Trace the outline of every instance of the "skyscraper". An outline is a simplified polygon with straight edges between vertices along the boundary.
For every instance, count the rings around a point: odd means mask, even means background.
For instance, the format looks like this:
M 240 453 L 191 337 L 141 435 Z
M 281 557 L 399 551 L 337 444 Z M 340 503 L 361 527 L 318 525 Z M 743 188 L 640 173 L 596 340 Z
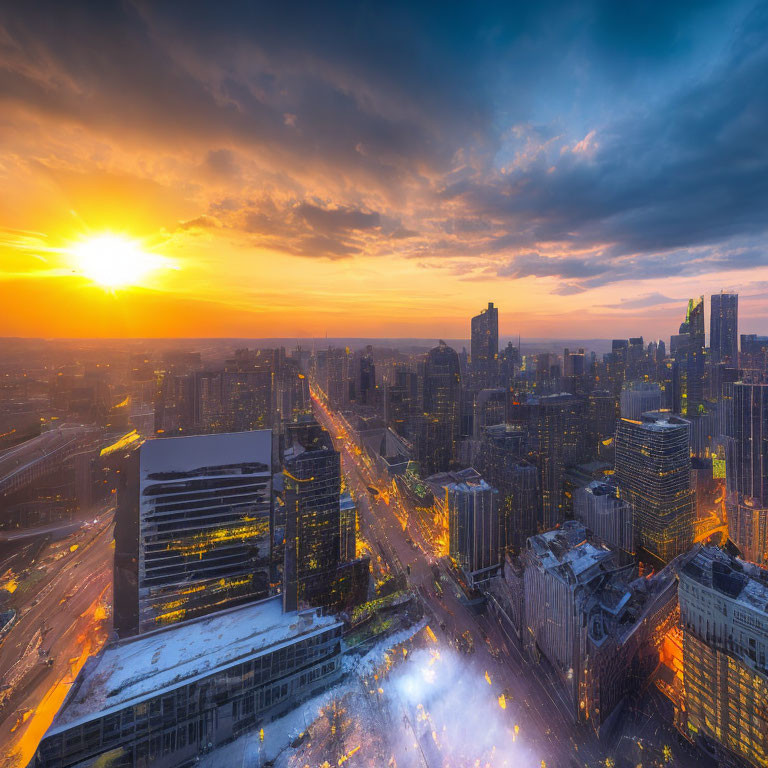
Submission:
M 634 552 L 633 510 L 631 506 L 626 500 L 621 498 L 614 485 L 595 480 L 583 488 L 578 489 L 574 495 L 574 516 L 593 532 L 596 537 L 613 547 L 629 552 Z
M 498 355 L 498 309 L 490 301 L 488 307 L 479 314 L 471 319 L 471 357 L 472 363 L 484 363 L 496 359 Z
M 261 431 L 168 438 L 148 441 L 140 449 L 139 457 L 137 586 L 138 590 L 138 628 L 141 633 L 171 623 L 200 616 L 269 595 L 272 466 L 272 430 Z
M 703 296 L 696 299 L 690 299 L 687 306 L 686 317 L 679 330 L 674 351 L 676 366 L 674 380 L 675 384 L 674 407 L 676 411 L 684 416 L 696 416 L 703 407 L 705 388 L 705 341 L 704 318 L 704 302 Z
M 447 470 L 455 457 L 456 442 L 460 433 L 459 415 L 460 411 L 461 383 L 459 360 L 456 351 L 441 341 L 438 346 L 429 351 L 424 365 L 423 384 L 423 420 L 418 438 L 418 456 L 423 476 Z
M 730 473 L 732 479 L 731 488 L 735 497 L 731 499 L 729 514 L 730 536 L 745 558 L 762 564 L 768 555 L 768 543 L 766 530 L 768 526 L 768 385 L 738 382 L 733 385 L 733 418 L 734 432 L 732 465 Z
M 738 294 L 722 293 L 711 295 L 710 336 L 710 347 L 713 363 L 728 363 L 732 365 L 738 365 Z
M 584 460 L 586 456 L 587 436 L 584 426 L 587 409 L 587 402 L 566 392 L 537 398 L 531 398 L 526 405 L 530 407 L 530 430 L 531 440 L 530 449 L 535 456 L 540 475 L 540 487 L 542 500 L 540 530 L 550 530 L 564 519 L 564 494 L 563 481 L 566 466 Z
M 690 422 L 667 413 L 651 412 L 644 415 L 642 421 L 622 419 L 618 422 L 615 445 L 616 455 L 616 479 L 622 496 L 628 500 L 634 509 L 635 533 L 636 542 L 664 564 L 693 545 L 694 528 L 695 494 L 691 486 Z
M 284 596 L 286 610 L 293 610 L 302 605 L 329 605 L 333 600 L 332 590 L 341 558 L 341 512 L 340 508 L 341 476 L 340 455 L 333 447 L 330 435 L 315 421 L 309 419 L 285 426 L 283 457 L 285 537 Z
M 728 753 L 758 768 L 768 765 L 768 668 L 768 572 L 753 565 L 744 563 L 714 547 L 702 548 L 679 572 L 679 596 L 680 616 L 683 632 L 683 672 L 687 728 L 690 736 L 712 750 Z
M 471 340 L 470 353 L 473 378 L 473 386 L 480 388 L 495 386 L 497 377 L 496 373 L 498 368 L 498 310 L 490 301 L 488 307 L 479 314 L 471 319 Z
M 471 582 L 488 578 L 500 565 L 500 533 L 498 499 L 498 491 L 481 478 L 477 481 L 463 481 L 450 484 L 447 488 L 449 527 L 449 555 L 459 566 Z
M 657 382 L 651 382 L 640 381 L 627 384 L 621 391 L 620 399 L 621 417 L 630 419 L 639 420 L 643 412 L 660 410 L 662 403 L 662 392 Z

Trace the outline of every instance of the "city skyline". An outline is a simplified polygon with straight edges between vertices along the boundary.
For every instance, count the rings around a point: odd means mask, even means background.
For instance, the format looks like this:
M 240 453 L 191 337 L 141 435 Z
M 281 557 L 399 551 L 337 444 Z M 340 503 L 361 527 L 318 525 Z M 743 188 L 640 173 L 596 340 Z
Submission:
M 490 0 L 481 3 L 367 2 L 29 0 L 0 8 L 0 768 L 396 768 L 768 768 L 768 29 L 768 0 Z
M 0 182 L 0 298 L 5 308 L 2 335 L 52 337 L 205 337 L 344 336 L 352 326 L 361 337 L 464 337 L 465 320 L 492 296 L 501 309 L 500 333 L 548 338 L 567 326 L 575 337 L 600 337 L 606 325 L 617 335 L 665 336 L 688 297 L 725 290 L 739 293 L 742 331 L 760 332 L 768 283 L 762 122 L 768 107 L 761 84 L 768 67 L 766 6 L 749 2 L 622 7 L 598 2 L 454 9 L 443 15 L 416 6 L 248 9 L 158 8 L 139 3 L 26 7 L 0 10 Z

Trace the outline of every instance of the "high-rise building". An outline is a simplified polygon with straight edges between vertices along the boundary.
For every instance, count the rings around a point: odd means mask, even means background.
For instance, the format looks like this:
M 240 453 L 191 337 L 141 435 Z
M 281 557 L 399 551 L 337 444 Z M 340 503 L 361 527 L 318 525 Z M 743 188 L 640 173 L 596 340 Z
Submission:
M 681 326 L 673 349 L 676 365 L 674 373 L 674 410 L 684 416 L 694 417 L 704 408 L 705 380 L 706 375 L 705 358 L 704 302 L 703 296 L 696 299 L 689 299 L 685 319 Z
M 644 412 L 661 410 L 662 404 L 662 393 L 659 384 L 655 382 L 638 381 L 625 384 L 620 396 L 620 413 L 621 417 L 635 420 L 639 420 Z
M 284 594 L 286 610 L 293 610 L 302 605 L 330 605 L 333 601 L 333 588 L 341 558 L 341 512 L 340 508 L 341 478 L 340 455 L 333 447 L 330 435 L 316 421 L 308 420 L 286 425 L 282 452 L 284 491 L 285 541 Z
M 739 364 L 750 381 L 755 381 L 760 383 L 765 381 L 768 364 L 768 336 L 759 336 L 755 334 L 740 334 L 740 347 Z
M 329 348 L 325 357 L 326 369 L 326 376 L 324 390 L 332 407 L 339 407 L 349 403 L 349 357 L 347 349 Z
M 733 445 L 731 465 L 728 470 L 732 495 L 728 518 L 730 536 L 746 559 L 759 563 L 765 562 L 768 558 L 768 385 L 739 382 L 733 384 Z
M 446 488 L 447 493 L 449 522 L 449 555 L 460 567 L 471 584 L 489 578 L 498 568 L 501 561 L 500 554 L 500 533 L 498 499 L 498 491 L 481 478 L 477 481 L 463 481 L 451 484 Z
M 584 427 L 586 412 L 586 401 L 567 393 L 562 393 L 529 399 L 531 444 L 530 449 L 535 457 L 540 474 L 540 487 L 542 500 L 540 530 L 552 529 L 564 519 L 564 489 L 563 484 L 565 469 L 568 464 L 575 464 L 586 458 L 587 436 Z
M 470 352 L 472 363 L 490 362 L 498 357 L 498 309 L 490 301 L 486 310 L 482 310 L 480 314 L 471 319 L 471 348 Z
M 369 345 L 364 352 L 356 353 L 354 360 L 354 396 L 357 403 L 364 405 L 375 405 L 376 379 L 375 366 L 372 347 Z
M 713 363 L 726 363 L 736 366 L 738 365 L 738 294 L 722 293 L 711 295 L 710 332 L 710 347 L 711 355 Z
M 607 483 L 595 480 L 589 483 L 586 487 L 578 489 L 574 495 L 574 516 L 584 524 L 598 538 L 613 547 L 629 553 L 634 552 L 633 512 L 630 504 L 620 497 L 616 487 Z
M 480 438 L 484 430 L 488 427 L 505 423 L 507 411 L 507 390 L 500 388 L 484 389 L 476 393 L 473 404 L 472 437 L 476 440 Z
M 640 585 L 632 582 L 630 571 L 620 568 L 615 552 L 591 538 L 582 524 L 567 520 L 560 529 L 530 537 L 521 558 L 523 589 L 523 645 L 533 660 L 546 657 L 567 697 L 574 720 L 591 725 L 597 732 L 625 696 L 635 691 L 657 666 L 659 642 L 665 628 L 672 624 L 676 602 L 676 581 L 671 569 L 665 569 Z
M 719 751 L 726 764 L 731 764 L 733 757 L 757 768 L 764 768 L 768 762 L 768 572 L 739 560 L 714 547 L 704 547 L 679 570 L 680 619 L 683 632 L 683 677 L 685 693 L 685 712 L 688 734 L 710 752 Z
M 491 387 L 496 385 L 496 371 L 498 367 L 498 310 L 490 301 L 488 307 L 479 314 L 471 319 L 471 337 L 470 354 L 473 376 L 473 383 L 476 388 Z
M 501 533 L 501 547 L 515 552 L 520 552 L 529 536 L 536 532 L 539 518 L 539 475 L 537 467 L 523 458 L 527 455 L 527 433 L 524 427 L 502 424 L 485 428 L 481 437 L 478 461 L 483 477 L 499 491 L 499 514 Z
M 200 616 L 248 601 L 266 597 L 269 591 L 272 497 L 272 430 L 149 440 L 139 450 L 138 508 L 135 512 L 138 522 L 137 595 L 138 629 L 142 633 L 172 623 Z
M 438 346 L 430 350 L 424 363 L 423 384 L 423 419 L 417 440 L 418 454 L 422 477 L 447 470 L 456 456 L 456 443 L 460 434 L 460 417 L 461 383 L 459 360 L 456 351 L 441 341 Z
M 636 543 L 664 564 L 692 547 L 694 534 L 695 494 L 691 485 L 690 422 L 668 413 L 652 412 L 643 415 L 642 420 L 619 419 L 615 443 L 616 465 L 616 479 L 621 495 L 633 506 Z

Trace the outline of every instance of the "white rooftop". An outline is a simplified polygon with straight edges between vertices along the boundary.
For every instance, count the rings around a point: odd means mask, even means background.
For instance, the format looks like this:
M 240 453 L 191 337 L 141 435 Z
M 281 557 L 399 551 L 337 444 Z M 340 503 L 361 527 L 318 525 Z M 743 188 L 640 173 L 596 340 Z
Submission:
M 210 675 L 216 671 L 252 657 L 303 635 L 308 635 L 340 624 L 334 616 L 323 616 L 313 611 L 283 613 L 281 596 L 265 600 L 168 627 L 143 635 L 107 645 L 100 655 L 89 660 L 73 690 L 55 719 L 48 735 L 151 697 L 159 693 Z
M 204 467 L 256 462 L 271 465 L 272 433 L 270 429 L 252 431 L 151 439 L 142 445 L 140 452 L 142 473 L 175 472 L 187 472 Z

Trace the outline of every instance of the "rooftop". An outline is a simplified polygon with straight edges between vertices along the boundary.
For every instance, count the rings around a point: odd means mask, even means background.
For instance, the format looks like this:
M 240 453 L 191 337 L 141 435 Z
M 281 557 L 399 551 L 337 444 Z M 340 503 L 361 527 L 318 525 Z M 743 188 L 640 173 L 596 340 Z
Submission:
M 273 647 L 339 624 L 334 616 L 322 616 L 314 612 L 282 612 L 282 597 L 278 596 L 263 601 L 232 609 L 107 645 L 101 653 L 86 664 L 51 727 L 49 735 L 153 696 L 164 690 L 172 689 L 265 652 Z
M 728 597 L 764 614 L 768 614 L 768 571 L 754 564 L 743 561 L 730 555 L 718 547 L 708 546 L 701 548 L 682 568 L 683 574 L 703 585 L 715 589 Z
M 690 421 L 686 420 L 667 411 L 649 411 L 642 414 L 641 421 L 625 418 L 620 419 L 621 422 L 635 424 L 647 430 L 660 432 L 680 429 L 680 427 L 690 426 Z
M 575 521 L 568 521 L 563 524 L 562 528 L 533 536 L 528 539 L 528 545 L 536 554 L 544 567 L 562 580 L 580 583 L 591 580 L 594 568 L 614 559 L 614 555 L 608 547 L 598 546 L 587 540 L 586 527 Z
M 188 472 L 209 467 L 258 462 L 269 466 L 271 462 L 272 430 L 267 429 L 251 431 L 153 439 L 144 443 L 140 450 L 142 473 L 159 473 Z

